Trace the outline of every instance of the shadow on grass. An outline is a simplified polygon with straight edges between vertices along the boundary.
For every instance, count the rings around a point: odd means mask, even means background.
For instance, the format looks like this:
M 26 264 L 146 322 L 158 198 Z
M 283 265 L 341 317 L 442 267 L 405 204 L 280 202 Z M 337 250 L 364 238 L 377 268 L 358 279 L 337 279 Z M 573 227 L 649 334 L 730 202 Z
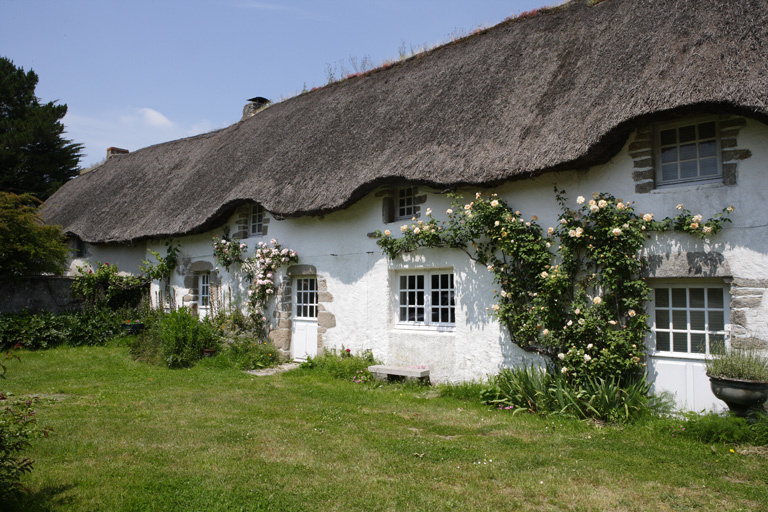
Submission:
M 18 495 L 12 498 L 0 499 L 0 509 L 6 512 L 44 512 L 62 508 L 75 502 L 72 497 L 63 498 L 59 496 L 76 487 L 73 485 L 61 485 L 57 486 L 45 487 L 36 492 L 22 492 Z

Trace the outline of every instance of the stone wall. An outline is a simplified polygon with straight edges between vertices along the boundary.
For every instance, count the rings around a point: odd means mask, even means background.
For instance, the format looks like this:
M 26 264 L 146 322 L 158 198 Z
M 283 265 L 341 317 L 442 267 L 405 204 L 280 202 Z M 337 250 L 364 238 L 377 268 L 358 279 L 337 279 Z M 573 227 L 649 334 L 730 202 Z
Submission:
M 764 304 L 768 285 L 768 280 L 735 278 L 731 283 L 731 302 L 730 306 L 732 330 L 731 342 L 734 347 L 741 348 L 754 348 L 768 351 L 768 341 L 764 338 L 758 337 L 756 331 L 761 328 L 761 324 L 765 324 L 767 304 Z
M 26 310 L 33 313 L 47 311 L 55 313 L 78 309 L 82 306 L 82 301 L 73 299 L 71 295 L 70 289 L 74 279 L 70 277 L 46 276 L 32 276 L 23 278 L 17 282 L 6 279 L 0 281 L 0 313 L 16 313 Z
M 288 269 L 286 278 L 281 281 L 276 290 L 276 305 L 273 315 L 275 327 L 269 332 L 269 337 L 280 353 L 282 358 L 291 359 L 292 320 L 293 310 L 293 297 L 292 278 L 298 276 L 316 277 L 318 290 L 318 316 L 317 353 L 321 354 L 324 348 L 324 335 L 332 328 L 336 326 L 336 317 L 326 309 L 326 305 L 333 301 L 333 295 L 328 291 L 327 280 L 318 275 L 315 267 L 311 265 L 294 265 Z

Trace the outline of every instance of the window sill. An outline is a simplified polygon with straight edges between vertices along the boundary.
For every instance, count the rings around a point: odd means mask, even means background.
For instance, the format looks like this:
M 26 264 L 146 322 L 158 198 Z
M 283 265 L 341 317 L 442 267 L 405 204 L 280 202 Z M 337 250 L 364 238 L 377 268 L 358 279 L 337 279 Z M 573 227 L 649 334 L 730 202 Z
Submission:
M 668 184 L 658 184 L 655 189 L 652 190 L 651 193 L 657 193 L 661 194 L 666 193 L 677 193 L 681 187 L 713 188 L 718 188 L 727 186 L 723 182 L 721 176 L 715 180 L 696 181 Z
M 437 325 L 415 324 L 401 324 L 399 323 L 394 325 L 394 330 L 428 332 L 433 332 L 453 334 L 455 331 L 455 325 Z
M 657 359 L 683 359 L 688 360 L 694 362 L 705 362 L 707 355 L 703 354 L 694 353 L 678 352 L 661 351 L 657 352 L 649 352 L 647 356 Z

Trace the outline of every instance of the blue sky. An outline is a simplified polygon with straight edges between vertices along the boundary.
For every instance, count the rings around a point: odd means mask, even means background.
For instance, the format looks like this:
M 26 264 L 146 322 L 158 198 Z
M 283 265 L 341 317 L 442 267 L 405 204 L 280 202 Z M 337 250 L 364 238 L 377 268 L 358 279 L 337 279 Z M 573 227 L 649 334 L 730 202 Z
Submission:
M 221 128 L 238 121 L 247 99 L 256 95 L 279 101 L 303 90 L 327 83 L 329 66 L 338 74 L 341 66 L 352 72 L 352 60 L 368 59 L 375 65 L 397 58 L 400 50 L 436 45 L 480 27 L 493 25 L 510 16 L 559 1 L 531 0 L 349 0 L 318 1 L 304 0 L 184 0 L 122 0 L 0 0 L 0 54 L 27 70 L 32 69 L 40 76 L 36 94 L 42 100 L 68 104 L 69 111 L 64 120 L 68 138 L 85 145 L 84 168 L 102 160 L 109 145 L 135 150 L 153 144 Z

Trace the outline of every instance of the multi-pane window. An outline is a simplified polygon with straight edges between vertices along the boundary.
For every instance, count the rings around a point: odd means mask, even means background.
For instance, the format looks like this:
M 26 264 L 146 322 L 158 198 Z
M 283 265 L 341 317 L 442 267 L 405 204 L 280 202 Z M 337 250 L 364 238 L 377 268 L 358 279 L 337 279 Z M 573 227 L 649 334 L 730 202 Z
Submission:
M 296 298 L 295 302 L 296 308 L 296 318 L 317 318 L 317 305 L 318 301 L 317 286 L 317 280 L 314 278 L 300 278 L 295 280 L 296 292 Z
M 399 275 L 398 306 L 398 323 L 402 324 L 425 325 L 455 325 L 455 300 L 454 277 L 453 273 L 425 272 L 424 273 L 406 274 Z
M 210 273 L 201 273 L 199 276 L 199 306 L 205 308 L 210 306 Z
M 694 124 L 685 124 L 660 127 L 657 131 L 656 141 L 658 149 L 658 183 L 662 185 L 716 179 L 722 176 L 718 153 L 717 123 L 713 120 Z
M 726 321 L 728 314 L 728 293 L 723 286 L 708 286 L 670 287 L 660 286 L 654 289 L 654 301 L 653 305 L 654 321 L 653 331 L 656 352 L 669 352 L 685 354 L 709 354 L 712 347 L 724 342 L 726 334 Z
M 250 231 L 250 235 L 254 235 L 258 236 L 263 234 L 265 212 L 264 208 L 260 205 L 254 205 L 251 209 Z
M 415 204 L 417 192 L 416 187 L 404 187 L 398 189 L 397 196 L 397 208 L 396 212 L 397 219 L 411 219 L 419 213 L 419 206 Z

